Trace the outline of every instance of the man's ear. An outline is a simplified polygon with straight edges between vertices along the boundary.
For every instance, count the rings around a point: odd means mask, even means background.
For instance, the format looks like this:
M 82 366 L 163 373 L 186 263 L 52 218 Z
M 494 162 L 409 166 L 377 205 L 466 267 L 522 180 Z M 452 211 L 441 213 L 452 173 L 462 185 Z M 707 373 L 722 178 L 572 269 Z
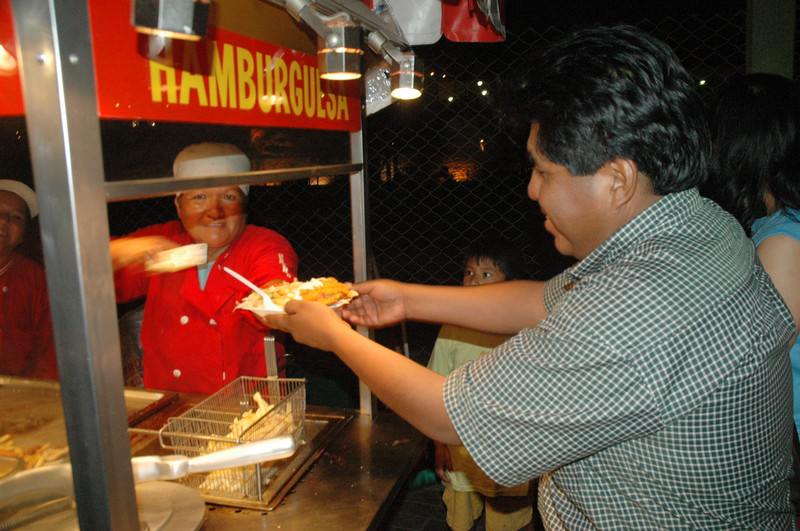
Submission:
M 635 196 L 638 187 L 642 186 L 644 183 L 640 182 L 642 177 L 635 162 L 630 159 L 622 158 L 617 158 L 609 163 L 609 167 L 611 179 L 611 206 L 614 208 L 619 208 L 628 204 Z

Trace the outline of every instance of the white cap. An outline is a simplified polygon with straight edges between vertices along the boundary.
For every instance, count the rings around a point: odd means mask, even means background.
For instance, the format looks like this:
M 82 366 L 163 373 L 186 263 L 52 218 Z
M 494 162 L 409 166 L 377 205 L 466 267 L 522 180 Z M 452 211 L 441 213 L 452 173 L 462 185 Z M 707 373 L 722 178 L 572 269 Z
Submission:
M 249 159 L 240 149 L 230 143 L 222 143 L 205 142 L 187 146 L 176 156 L 173 166 L 173 173 L 175 178 L 187 178 L 249 172 L 251 168 Z M 249 191 L 249 185 L 238 185 L 246 196 Z
M 27 204 L 31 218 L 34 218 L 38 213 L 38 201 L 35 192 L 29 187 L 23 183 L 15 180 L 0 179 L 0 190 L 5 190 L 14 193 L 23 199 Z

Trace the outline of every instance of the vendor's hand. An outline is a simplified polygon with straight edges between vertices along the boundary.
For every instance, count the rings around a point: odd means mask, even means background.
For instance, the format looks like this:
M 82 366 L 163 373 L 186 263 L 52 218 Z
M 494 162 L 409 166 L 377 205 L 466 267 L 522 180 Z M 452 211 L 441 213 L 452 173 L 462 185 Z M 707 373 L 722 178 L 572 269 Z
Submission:
M 407 316 L 403 298 L 403 283 L 383 279 L 353 284 L 352 288 L 358 292 L 359 296 L 341 309 L 343 318 L 357 325 L 364 325 L 370 327 L 382 327 L 392 325 L 405 320 Z
M 343 321 L 335 311 L 327 306 L 318 302 L 298 300 L 292 300 L 286 303 L 284 314 L 278 313 L 265 315 L 259 320 L 270 328 L 282 330 L 291 334 L 296 341 L 321 350 L 334 351 L 337 341 L 347 334 L 356 333 L 347 322 Z
M 135 263 L 143 263 L 149 258 L 162 251 L 178 247 L 180 246 L 173 241 L 163 236 L 144 236 L 146 237 L 126 238 L 121 238 L 110 241 L 110 247 L 113 269 L 114 271 Z
M 435 451 L 435 472 L 440 479 L 445 482 L 450 482 L 447 472 L 452 470 L 452 464 L 451 457 L 448 446 L 438 441 L 434 441 Z

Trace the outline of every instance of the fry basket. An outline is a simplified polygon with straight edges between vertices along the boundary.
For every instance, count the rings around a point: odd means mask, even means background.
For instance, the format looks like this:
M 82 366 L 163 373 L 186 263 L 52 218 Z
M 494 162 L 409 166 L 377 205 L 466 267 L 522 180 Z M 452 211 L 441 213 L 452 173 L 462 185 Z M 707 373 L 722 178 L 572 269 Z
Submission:
M 298 447 L 303 443 L 305 428 L 306 395 L 304 379 L 291 379 L 240 377 L 179 416 L 170 418 L 159 432 L 160 445 L 179 454 L 192 457 L 229 448 L 239 444 L 261 440 L 287 434 L 292 434 Z M 280 469 L 280 462 L 267 462 L 248 466 L 189 475 L 181 480 L 185 485 L 198 489 L 203 495 L 222 501 L 228 500 L 232 503 L 242 499 L 262 501 L 263 491 Z M 259 405 L 254 397 L 258 393 L 270 410 L 258 412 Z

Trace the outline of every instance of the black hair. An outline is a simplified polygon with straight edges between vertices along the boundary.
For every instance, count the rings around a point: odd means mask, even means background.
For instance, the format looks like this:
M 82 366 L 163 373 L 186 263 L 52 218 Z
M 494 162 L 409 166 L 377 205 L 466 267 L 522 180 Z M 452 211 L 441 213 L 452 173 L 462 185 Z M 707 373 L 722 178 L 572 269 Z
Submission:
M 490 260 L 506 276 L 506 280 L 523 279 L 528 278 L 525 256 L 518 245 L 507 239 L 499 236 L 489 235 L 475 240 L 465 248 L 462 269 L 466 269 L 467 263 L 472 259 L 478 262 L 482 260 Z
M 704 192 L 736 217 L 748 233 L 755 219 L 766 215 L 765 193 L 769 191 L 775 200 L 777 208 L 800 209 L 800 91 L 794 82 L 780 75 L 761 73 L 742 76 L 730 82 L 720 94 L 712 119 L 712 138 L 713 142 L 709 186 Z
M 538 147 L 549 160 L 567 167 L 573 176 L 593 174 L 607 162 L 619 158 L 631 159 L 650 180 L 654 193 L 661 195 L 696 187 L 706 178 L 710 144 L 702 102 L 694 90 L 694 83 L 674 52 L 664 43 L 633 27 L 616 26 L 580 30 L 544 47 L 534 58 L 530 66 L 522 111 L 527 122 L 539 124 Z

